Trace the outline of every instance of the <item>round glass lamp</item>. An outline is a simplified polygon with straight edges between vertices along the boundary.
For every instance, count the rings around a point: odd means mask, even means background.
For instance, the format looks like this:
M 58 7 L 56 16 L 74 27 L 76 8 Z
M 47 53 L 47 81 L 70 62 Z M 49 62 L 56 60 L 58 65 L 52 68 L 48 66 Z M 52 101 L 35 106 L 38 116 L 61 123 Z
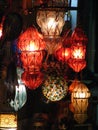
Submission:
M 63 79 L 65 78 L 60 77 L 48 76 L 43 85 L 42 86 L 42 90 L 43 94 L 48 100 L 53 101 L 58 101 L 65 97 L 67 95 L 67 91 L 68 89 L 67 82 Z

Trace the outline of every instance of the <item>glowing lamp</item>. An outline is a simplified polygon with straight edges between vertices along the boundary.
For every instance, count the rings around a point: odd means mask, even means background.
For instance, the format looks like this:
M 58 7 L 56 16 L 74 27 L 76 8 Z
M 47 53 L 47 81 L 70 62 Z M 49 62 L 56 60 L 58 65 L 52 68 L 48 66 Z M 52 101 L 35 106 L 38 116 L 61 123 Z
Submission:
M 70 57 L 70 48 L 66 47 L 67 48 L 61 47 L 63 48 L 58 49 L 55 54 L 56 58 L 60 61 L 64 62 L 68 60 Z
M 47 8 L 43 9 L 39 9 L 37 13 L 37 17 L 36 19 L 37 23 L 41 29 L 42 32 L 44 36 L 46 36 L 52 38 L 52 37 L 56 37 L 60 36 L 60 35 L 62 31 L 62 29 L 64 25 L 64 14 L 65 14 L 64 10 L 56 8 L 55 9 L 51 8 Z
M 9 113 L 1 113 L 0 116 L 0 129 L 1 129 L 4 130 L 2 129 L 7 130 L 17 130 L 17 116 L 15 114 Z
M 0 39 L 2 35 L 2 24 L 0 24 Z
M 42 90 L 43 94 L 48 100 L 53 101 L 58 101 L 65 97 L 67 93 L 68 85 L 67 87 L 67 82 L 61 77 L 48 76 L 46 80 L 44 82 L 42 86 Z
M 86 99 L 87 97 L 87 100 L 90 96 L 90 92 L 86 85 L 79 81 L 77 81 L 77 83 L 75 87 L 74 88 L 73 93 L 72 91 L 73 95 L 73 98 L 82 99 Z
M 90 92 L 86 85 L 83 83 L 77 80 L 75 80 L 74 84 L 72 83 L 73 84 L 71 85 L 75 85 L 71 95 L 71 110 L 73 111 L 75 120 L 79 123 L 83 123 L 87 118 L 87 111 L 88 103 L 88 99 L 90 96 Z
M 32 27 L 28 27 L 30 28 L 26 28 L 28 29 L 20 35 L 18 43 L 18 49 L 23 52 L 24 51 L 33 51 L 44 50 L 45 48 L 45 43 L 43 39 L 43 36 L 38 32 L 36 28 Z
M 21 79 L 22 77 L 22 82 L 30 89 L 35 89 L 39 87 L 42 83 L 44 79 L 44 75 L 40 72 L 33 74 L 31 74 L 25 71 L 22 75 Z
M 68 65 L 76 72 L 80 72 L 82 70 L 86 67 L 86 61 L 84 60 L 79 60 L 73 59 L 69 59 L 68 61 Z
M 86 46 L 79 43 L 75 44 L 72 44 L 71 49 L 71 58 L 74 59 L 81 60 L 85 59 L 86 47 Z
M 20 58 L 22 62 L 22 65 L 25 70 L 25 71 L 29 71 L 29 73 L 33 73 L 39 71 L 40 71 L 41 65 L 42 65 L 43 57 L 44 52 L 42 51 L 33 51 L 29 52 L 25 52 L 21 53 Z
M 41 67 L 44 54 L 43 52 L 45 48 L 45 43 L 42 36 L 37 30 L 37 29 L 33 27 L 29 27 L 27 30 L 20 35 L 18 43 L 18 48 L 21 52 L 20 56 L 23 66 L 26 72 L 27 71 L 31 73 L 32 70 L 32 72 L 35 71 L 39 71 Z

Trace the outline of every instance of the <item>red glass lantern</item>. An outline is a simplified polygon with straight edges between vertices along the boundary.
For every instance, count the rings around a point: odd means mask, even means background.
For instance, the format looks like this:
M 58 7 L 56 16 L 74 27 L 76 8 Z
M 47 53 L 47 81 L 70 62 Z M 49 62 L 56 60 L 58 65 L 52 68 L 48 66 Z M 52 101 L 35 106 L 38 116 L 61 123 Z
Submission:
M 81 60 L 69 59 L 68 61 L 68 65 L 76 72 L 80 72 L 82 70 L 86 67 L 86 61 L 85 60 Z
M 88 41 L 88 40 L 82 29 L 78 27 L 76 27 L 72 34 L 71 39 L 71 58 L 73 59 L 80 60 L 84 60 L 85 59 L 86 49 L 86 45 Z
M 29 73 L 25 71 L 22 75 L 22 77 L 21 77 L 24 84 L 30 89 L 35 89 L 39 87 L 42 83 L 44 79 L 44 77 L 43 73 L 39 72 L 34 74 L 29 74 Z
M 43 59 L 43 53 L 45 52 L 41 51 L 36 51 L 32 52 L 22 52 L 20 56 L 21 60 L 22 62 L 23 60 L 23 64 L 22 64 L 24 69 L 26 70 L 24 71 L 29 71 L 29 73 L 32 73 L 36 71 L 36 72 L 40 71 L 41 66 Z
M 23 66 L 25 70 L 25 71 L 29 71 L 31 74 L 31 70 L 33 74 L 33 71 L 39 71 L 41 67 L 43 59 L 44 54 L 43 51 L 45 48 L 45 43 L 43 39 L 43 36 L 38 32 L 36 28 L 32 27 L 29 27 L 27 30 L 20 35 L 18 43 L 18 48 L 21 52 L 21 53 L 20 57 L 23 64 Z
M 68 47 L 64 48 L 63 46 L 62 48 L 60 48 L 56 51 L 55 55 L 58 60 L 63 62 L 67 61 L 70 57 L 70 48 Z
M 45 41 L 44 43 L 43 37 L 37 30 L 37 29 L 33 27 L 29 27 L 27 30 L 20 35 L 18 43 L 18 49 L 21 51 L 33 51 L 44 50 L 45 48 Z

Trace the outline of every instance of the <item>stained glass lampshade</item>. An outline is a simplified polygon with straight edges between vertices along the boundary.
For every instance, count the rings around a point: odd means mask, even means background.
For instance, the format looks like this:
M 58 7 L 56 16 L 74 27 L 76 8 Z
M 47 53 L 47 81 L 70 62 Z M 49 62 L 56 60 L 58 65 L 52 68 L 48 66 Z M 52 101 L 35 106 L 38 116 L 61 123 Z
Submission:
M 73 93 L 73 98 L 78 99 L 88 99 L 90 96 L 91 95 L 89 90 L 87 86 L 83 83 L 79 81 L 77 81 L 77 83 L 73 90 L 72 95 Z
M 64 10 L 56 8 L 46 8 L 44 9 L 40 9 L 38 10 L 36 19 L 37 23 L 41 29 L 41 30 L 43 34 L 43 35 L 49 38 L 57 37 L 60 36 L 61 33 L 65 22 L 64 21 L 64 14 L 65 14 Z
M 61 77 L 48 76 L 43 85 L 42 86 L 42 90 L 43 94 L 48 100 L 53 101 L 58 101 L 65 97 L 67 94 L 67 88 L 68 90 L 67 82 L 63 79 L 65 78 Z
M 83 123 L 87 118 L 87 113 L 88 103 L 88 99 L 90 96 L 90 92 L 86 85 L 83 83 L 77 80 L 76 82 L 76 79 L 73 85 L 75 85 L 73 88 L 71 98 L 71 102 L 73 107 L 73 111 L 75 120 L 79 123 Z
M 43 39 L 43 36 L 39 33 L 35 27 L 28 27 L 30 28 L 26 28 L 28 29 L 20 35 L 18 43 L 18 48 L 21 52 L 20 57 L 23 64 L 23 69 L 24 67 L 25 71 L 29 71 L 29 73 L 33 72 L 35 69 L 35 71 L 39 71 L 41 67 L 43 58 L 43 50 L 45 50 L 45 43 Z

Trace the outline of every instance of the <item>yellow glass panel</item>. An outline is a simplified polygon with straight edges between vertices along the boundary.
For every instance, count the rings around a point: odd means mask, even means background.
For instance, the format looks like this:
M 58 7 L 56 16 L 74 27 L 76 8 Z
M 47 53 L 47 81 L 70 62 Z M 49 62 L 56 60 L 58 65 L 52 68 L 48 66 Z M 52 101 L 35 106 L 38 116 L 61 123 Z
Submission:
M 17 116 L 14 114 L 0 114 L 0 128 L 16 128 L 17 126 Z

